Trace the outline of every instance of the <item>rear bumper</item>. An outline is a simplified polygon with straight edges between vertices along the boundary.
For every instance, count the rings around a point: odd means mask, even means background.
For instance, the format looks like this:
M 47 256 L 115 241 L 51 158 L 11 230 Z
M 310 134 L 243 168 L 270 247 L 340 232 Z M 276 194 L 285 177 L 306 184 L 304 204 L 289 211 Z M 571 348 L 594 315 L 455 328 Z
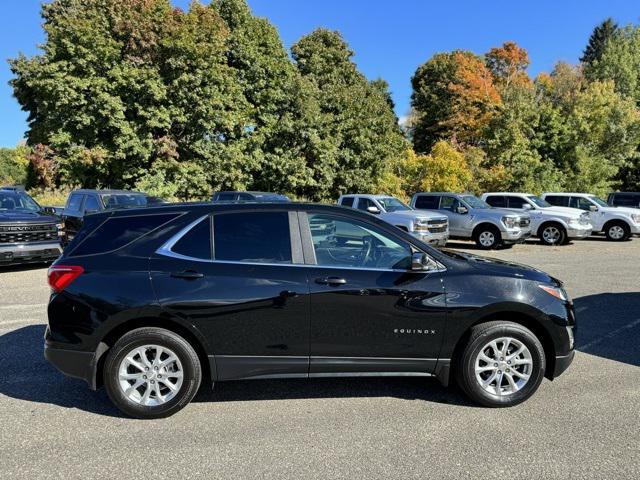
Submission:
M 34 243 L 18 244 L 0 245 L 0 265 L 8 265 L 24 263 L 28 263 L 52 261 L 59 257 L 63 251 L 60 242 L 47 242 L 45 243 Z
M 96 389 L 95 374 L 95 354 L 92 352 L 77 351 L 52 347 L 45 343 L 44 350 L 44 358 L 59 370 L 59 371 L 68 376 L 84 380 L 92 389 Z

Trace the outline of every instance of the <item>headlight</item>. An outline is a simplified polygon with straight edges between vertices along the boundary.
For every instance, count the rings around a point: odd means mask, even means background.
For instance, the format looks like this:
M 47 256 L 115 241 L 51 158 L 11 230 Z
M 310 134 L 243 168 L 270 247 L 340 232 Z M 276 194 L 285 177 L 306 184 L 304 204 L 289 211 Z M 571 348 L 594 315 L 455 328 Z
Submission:
M 63 236 L 64 234 L 64 226 L 65 226 L 63 222 L 61 223 L 57 223 L 56 225 L 58 232 L 58 236 Z
M 552 286 L 539 284 L 538 287 L 545 291 L 547 293 L 563 301 L 567 301 L 568 297 L 563 288 L 553 287 Z
M 506 217 L 502 217 L 502 223 L 508 228 L 514 228 L 519 224 L 519 220 L 518 217 L 510 217 L 504 216 Z
M 428 230 L 428 220 L 423 218 L 419 218 L 414 220 L 413 227 L 414 231 L 420 231 L 427 232 Z
M 631 217 L 634 223 L 636 223 L 640 224 L 640 214 L 632 214 Z

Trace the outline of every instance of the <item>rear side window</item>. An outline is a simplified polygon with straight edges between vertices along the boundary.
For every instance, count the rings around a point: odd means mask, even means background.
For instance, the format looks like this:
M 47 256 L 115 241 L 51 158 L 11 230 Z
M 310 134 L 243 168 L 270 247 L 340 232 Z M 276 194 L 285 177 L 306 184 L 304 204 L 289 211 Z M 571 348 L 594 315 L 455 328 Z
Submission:
M 342 199 L 341 204 L 342 206 L 349 207 L 353 207 L 354 199 L 353 197 L 346 197 Z
M 195 226 L 178 241 L 171 249 L 175 253 L 189 257 L 208 260 L 211 260 L 212 256 L 211 227 L 211 219 L 208 217 Z
M 67 209 L 71 211 L 76 211 L 80 210 L 82 202 L 83 196 L 82 194 L 72 194 L 69 198 L 67 203 L 66 208 Z
M 108 219 L 92 232 L 86 236 L 82 242 L 71 252 L 70 257 L 85 255 L 89 255 L 109 252 L 121 248 L 175 218 L 178 214 L 161 214 L 159 215 L 146 215 L 115 217 Z
M 506 207 L 506 203 L 505 198 L 504 196 L 497 196 L 493 195 L 495 196 L 489 196 L 485 199 L 486 203 L 493 207 L 499 208 L 503 208 Z
M 427 209 L 436 210 L 439 208 L 439 204 L 440 196 L 419 196 L 416 198 L 415 207 L 417 209 Z
M 217 260 L 236 261 L 258 263 L 292 263 L 291 243 L 288 214 L 287 212 L 261 212 L 247 212 L 214 215 L 214 258 Z
M 357 209 L 365 211 L 370 207 L 376 207 L 375 203 L 371 200 L 367 198 L 362 198 L 361 196 L 358 200 Z
M 544 199 L 549 203 L 552 205 L 559 206 L 563 206 L 565 207 L 569 205 L 569 198 L 571 198 L 567 196 L 547 195 Z

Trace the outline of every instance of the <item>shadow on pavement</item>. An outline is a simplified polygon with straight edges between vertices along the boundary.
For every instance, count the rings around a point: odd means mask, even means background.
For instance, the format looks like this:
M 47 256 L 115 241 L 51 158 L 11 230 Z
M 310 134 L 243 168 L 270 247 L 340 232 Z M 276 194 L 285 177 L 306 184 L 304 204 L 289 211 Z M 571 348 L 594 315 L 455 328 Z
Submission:
M 46 403 L 60 406 L 66 408 L 73 408 L 103 415 L 121 417 L 123 416 L 110 402 L 104 390 L 96 392 L 90 390 L 85 382 L 64 376 L 45 360 L 43 354 L 43 342 L 45 325 L 31 325 L 0 335 L 0 364 L 2 371 L 0 378 L 0 394 L 17 399 L 40 403 Z
M 576 337 L 576 349 L 583 352 L 640 367 L 640 291 L 631 293 L 604 293 L 581 297 L 574 300 L 578 328 Z

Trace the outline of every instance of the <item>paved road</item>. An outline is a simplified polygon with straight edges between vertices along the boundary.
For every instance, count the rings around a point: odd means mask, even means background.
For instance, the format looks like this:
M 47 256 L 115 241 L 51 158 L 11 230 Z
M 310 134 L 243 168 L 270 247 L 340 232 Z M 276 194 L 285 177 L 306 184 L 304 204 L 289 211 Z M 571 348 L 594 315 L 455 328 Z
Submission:
M 157 478 L 161 477 L 220 478 L 346 478 L 350 479 L 429 478 L 640 478 L 640 239 L 615 245 L 596 239 L 552 249 L 535 244 L 521 245 L 491 255 L 534 265 L 564 279 L 576 305 L 580 324 L 577 358 L 568 372 L 554 382 L 544 381 L 538 393 L 526 403 L 510 409 L 489 410 L 471 405 L 455 390 L 442 388 L 436 381 L 417 378 L 262 381 L 217 384 L 215 392 L 201 392 L 194 403 L 170 419 L 146 422 L 124 418 L 111 406 L 104 392 L 90 392 L 82 382 L 63 377 L 42 360 L 42 345 L 48 289 L 43 268 L 13 269 L 0 272 L 0 478 Z M 451 246 L 473 250 L 471 244 L 459 243 Z

